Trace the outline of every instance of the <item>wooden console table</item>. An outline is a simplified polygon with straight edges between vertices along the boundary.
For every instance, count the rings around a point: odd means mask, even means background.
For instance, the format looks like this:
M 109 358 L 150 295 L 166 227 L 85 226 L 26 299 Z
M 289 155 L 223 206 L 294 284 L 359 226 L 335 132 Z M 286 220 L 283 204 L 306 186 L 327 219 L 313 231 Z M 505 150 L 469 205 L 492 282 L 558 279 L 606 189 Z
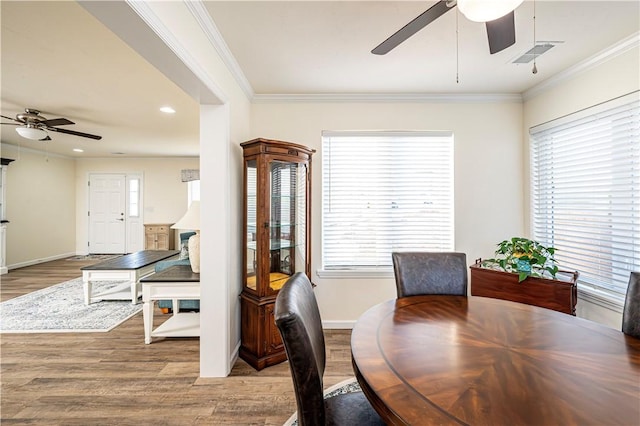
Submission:
M 179 312 L 179 300 L 200 300 L 200 274 L 192 272 L 191 265 L 176 265 L 142 279 L 143 315 L 145 340 L 145 344 L 150 344 L 153 337 L 200 337 L 200 317 L 199 312 Z M 173 315 L 153 331 L 154 303 L 158 300 L 165 300 L 171 299 L 174 307 Z
M 122 300 L 131 299 L 132 304 L 137 304 L 140 293 L 139 279 L 154 272 L 154 263 L 178 255 L 180 251 L 154 250 L 144 250 L 104 261 L 99 263 L 81 268 L 82 272 L 85 300 L 87 305 L 94 301 L 107 300 Z M 120 281 L 124 283 L 100 294 L 92 294 L 92 281 Z

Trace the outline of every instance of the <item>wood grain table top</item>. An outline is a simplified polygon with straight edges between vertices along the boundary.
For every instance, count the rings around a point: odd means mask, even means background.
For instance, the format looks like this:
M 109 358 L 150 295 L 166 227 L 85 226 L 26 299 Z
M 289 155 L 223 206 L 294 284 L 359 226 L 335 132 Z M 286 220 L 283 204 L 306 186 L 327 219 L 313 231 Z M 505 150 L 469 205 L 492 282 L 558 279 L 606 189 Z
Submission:
M 440 295 L 411 297 L 385 302 L 370 309 L 359 319 L 352 333 L 352 360 L 358 381 L 372 404 L 388 424 L 529 425 L 640 425 L 640 341 L 617 330 L 583 319 L 546 309 L 497 299 Z
M 82 267 L 81 270 L 132 270 L 139 269 L 154 263 L 174 256 L 180 253 L 178 250 L 145 250 L 129 254 L 128 254 L 104 261 L 93 265 Z

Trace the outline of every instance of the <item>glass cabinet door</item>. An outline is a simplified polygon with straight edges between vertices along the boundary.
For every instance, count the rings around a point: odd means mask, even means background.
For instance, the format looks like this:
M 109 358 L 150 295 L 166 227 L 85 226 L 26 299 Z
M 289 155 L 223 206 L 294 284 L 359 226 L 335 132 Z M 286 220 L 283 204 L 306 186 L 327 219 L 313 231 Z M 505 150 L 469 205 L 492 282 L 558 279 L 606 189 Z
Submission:
M 257 160 L 246 161 L 246 210 L 245 214 L 246 220 L 246 237 L 247 241 L 246 256 L 246 286 L 255 291 L 257 290 L 257 271 L 258 267 L 257 262 L 258 257 L 257 230 L 257 195 L 258 191 L 257 184 Z
M 305 164 L 273 160 L 269 164 L 269 195 L 270 199 L 269 220 L 269 290 L 278 291 L 290 276 L 297 272 L 305 272 L 306 262 L 306 195 L 307 169 Z

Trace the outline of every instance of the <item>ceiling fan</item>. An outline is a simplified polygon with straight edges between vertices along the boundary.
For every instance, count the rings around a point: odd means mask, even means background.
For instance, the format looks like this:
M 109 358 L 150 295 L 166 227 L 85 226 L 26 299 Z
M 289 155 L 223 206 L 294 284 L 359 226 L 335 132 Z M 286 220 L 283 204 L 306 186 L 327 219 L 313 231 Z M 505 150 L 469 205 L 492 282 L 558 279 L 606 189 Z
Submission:
M 44 116 L 40 115 L 40 111 L 30 108 L 26 108 L 24 113 L 17 114 L 15 118 L 8 117 L 0 114 L 1 118 L 14 121 L 16 123 L 0 123 L 3 125 L 14 125 L 19 124 L 16 130 L 19 135 L 28 139 L 44 141 L 52 140 L 47 132 L 56 132 L 94 139 L 99 141 L 103 137 L 96 135 L 60 128 L 56 126 L 69 125 L 76 124 L 65 118 L 46 119 Z
M 432 22 L 452 9 L 457 5 L 463 15 L 472 21 L 485 23 L 487 31 L 490 51 L 493 54 L 501 51 L 515 43 L 515 34 L 514 11 L 524 0 L 441 0 L 396 32 L 370 52 L 377 55 L 384 55 Z

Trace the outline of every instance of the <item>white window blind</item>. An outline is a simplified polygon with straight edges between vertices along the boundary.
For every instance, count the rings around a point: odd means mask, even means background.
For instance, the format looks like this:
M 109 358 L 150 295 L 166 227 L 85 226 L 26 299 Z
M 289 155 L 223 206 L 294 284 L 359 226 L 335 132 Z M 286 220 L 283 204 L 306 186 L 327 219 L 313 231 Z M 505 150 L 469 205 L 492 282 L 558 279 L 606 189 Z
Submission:
M 391 251 L 452 251 L 454 246 L 453 132 L 323 132 L 323 197 L 322 246 L 323 270 L 365 270 L 388 269 L 392 266 Z
M 640 103 L 635 93 L 531 129 L 532 211 L 532 226 L 534 238 L 558 249 L 555 256 L 561 268 L 578 270 L 580 274 L 580 285 L 586 284 L 614 295 L 625 295 L 630 271 L 640 271 Z

